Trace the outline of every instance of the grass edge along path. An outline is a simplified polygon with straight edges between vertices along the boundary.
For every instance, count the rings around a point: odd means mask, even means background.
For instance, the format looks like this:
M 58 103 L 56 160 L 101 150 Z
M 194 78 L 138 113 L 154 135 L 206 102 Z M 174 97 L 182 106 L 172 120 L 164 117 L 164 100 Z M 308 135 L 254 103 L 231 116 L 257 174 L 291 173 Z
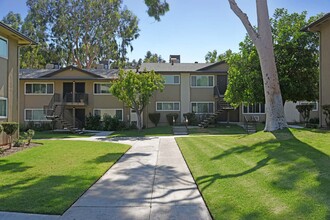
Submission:
M 186 161 L 214 219 L 330 219 L 330 145 L 330 132 L 325 132 L 302 129 L 286 129 L 278 132 L 260 132 L 250 135 L 240 135 L 181 137 L 176 139 Z
M 92 185 L 130 148 L 130 146 L 116 143 L 98 142 L 76 141 L 52 140 L 50 141 L 38 141 L 44 145 L 22 151 L 6 157 L 0 158 L 0 211 L 8 211 L 32 213 L 47 214 L 62 214 Z

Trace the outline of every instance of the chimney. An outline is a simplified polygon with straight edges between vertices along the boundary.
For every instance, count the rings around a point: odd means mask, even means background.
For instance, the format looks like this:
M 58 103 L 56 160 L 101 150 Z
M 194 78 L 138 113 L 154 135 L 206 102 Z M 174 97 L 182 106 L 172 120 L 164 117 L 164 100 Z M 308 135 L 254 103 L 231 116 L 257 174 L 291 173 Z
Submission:
M 101 69 L 110 69 L 110 67 L 111 61 L 109 60 L 102 60 L 102 62 L 101 60 L 97 66 L 97 70 L 98 68 L 99 70 L 98 65 L 103 65 Z
M 173 65 L 175 63 L 180 63 L 180 55 L 170 55 L 170 57 L 169 62 Z

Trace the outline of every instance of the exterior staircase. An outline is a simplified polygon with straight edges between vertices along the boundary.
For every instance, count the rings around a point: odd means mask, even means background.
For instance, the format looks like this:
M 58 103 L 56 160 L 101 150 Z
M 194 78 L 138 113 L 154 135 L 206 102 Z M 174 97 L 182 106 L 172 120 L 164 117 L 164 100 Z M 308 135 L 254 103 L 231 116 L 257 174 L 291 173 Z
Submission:
M 246 131 L 248 134 L 255 133 L 257 130 L 257 121 L 255 116 L 252 116 L 249 118 L 245 116 L 244 117 L 244 123 L 243 127 Z
M 72 122 L 74 121 L 69 111 L 65 109 L 65 105 L 62 100 L 62 103 L 61 101 L 60 94 L 56 93 L 55 93 L 52 98 L 49 104 L 45 106 L 44 107 L 44 112 L 46 116 L 47 119 L 52 120 L 53 125 L 57 122 L 61 124 L 62 128 L 70 131 L 73 133 L 82 133 L 82 130 L 78 128 L 77 127 L 76 125 L 82 125 L 82 124 L 79 120 L 75 119 L 75 124 L 74 126 Z
M 213 124 L 216 124 L 218 118 L 223 111 L 227 111 L 234 110 L 235 108 L 225 101 L 223 95 L 221 95 L 218 86 L 215 86 L 214 89 L 214 94 L 216 101 L 216 109 L 215 113 L 209 115 L 208 117 L 198 124 L 198 126 L 202 128 L 206 128 Z

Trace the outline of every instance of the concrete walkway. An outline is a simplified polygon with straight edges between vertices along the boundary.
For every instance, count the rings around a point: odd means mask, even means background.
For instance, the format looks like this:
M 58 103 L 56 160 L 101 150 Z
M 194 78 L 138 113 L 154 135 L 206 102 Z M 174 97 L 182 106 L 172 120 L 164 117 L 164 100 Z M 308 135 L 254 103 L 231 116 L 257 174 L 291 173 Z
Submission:
M 100 136 L 89 139 L 93 141 L 108 141 L 129 144 L 133 147 L 96 183 L 84 194 L 61 216 L 48 216 L 51 219 L 83 219 L 112 220 L 141 219 L 145 220 L 154 219 L 187 219 L 191 220 L 196 219 L 211 219 L 211 217 L 193 179 L 178 147 L 173 137 L 128 138 L 106 139 Z M 19 213 L 0 213 L 0 219 L 17 219 Z M 48 219 L 47 216 L 34 215 L 24 219 Z M 23 216 L 28 217 L 24 213 Z

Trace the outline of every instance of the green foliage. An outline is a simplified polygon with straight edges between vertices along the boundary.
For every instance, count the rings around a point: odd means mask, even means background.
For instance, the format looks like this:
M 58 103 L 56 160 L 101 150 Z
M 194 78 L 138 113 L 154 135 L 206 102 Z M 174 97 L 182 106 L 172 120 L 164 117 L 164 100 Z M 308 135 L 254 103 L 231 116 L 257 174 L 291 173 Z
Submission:
M 192 126 L 198 125 L 198 121 L 196 117 L 196 115 L 193 111 L 192 113 L 186 113 L 182 115 L 187 119 L 188 119 L 188 125 L 194 125 Z
M 174 125 L 173 122 L 173 117 L 174 119 L 174 120 L 176 123 L 179 115 L 177 114 L 179 113 L 168 113 L 170 114 L 166 114 L 166 118 L 169 124 L 172 126 Z
M 142 129 L 142 123 L 141 114 L 146 105 L 149 103 L 150 98 L 156 90 L 162 91 L 164 87 L 164 80 L 161 75 L 157 74 L 153 71 L 140 73 L 137 73 L 131 70 L 126 71 L 124 70 L 120 70 L 118 78 L 112 85 L 110 89 L 111 93 L 126 104 L 130 108 L 136 111 L 138 121 L 137 125 L 138 129 Z
M 313 105 L 305 104 L 303 105 L 297 105 L 296 108 L 298 111 L 302 116 L 305 122 L 308 122 L 309 120 L 310 115 L 310 111 L 313 109 Z
M 101 121 L 101 116 L 97 115 L 88 114 L 90 115 L 86 117 L 86 129 L 91 130 L 102 130 Z
M 154 53 L 154 54 L 149 51 L 148 50 L 143 61 L 145 63 L 165 63 L 165 61 L 161 56 L 161 55 L 156 54 L 158 53 Z
M 155 126 L 156 128 L 160 120 L 160 113 L 149 113 L 149 115 L 148 116 L 151 121 Z
M 0 123 L 0 135 L 3 130 L 3 127 Z
M 54 53 L 55 62 L 62 62 L 66 65 L 76 64 L 80 68 L 90 68 L 101 60 L 113 59 L 116 66 L 122 65 L 126 61 L 127 48 L 133 49 L 131 42 L 139 36 L 138 21 L 137 17 L 130 11 L 126 7 L 122 7 L 122 0 L 87 0 L 83 1 L 77 0 L 64 1 L 52 0 L 28 0 L 27 3 L 29 10 L 27 17 L 29 21 L 28 30 L 32 30 L 34 26 L 37 33 L 41 33 L 39 39 L 43 42 L 49 42 L 49 47 Z
M 25 144 L 24 139 L 25 138 L 21 136 L 16 140 L 14 141 L 13 146 L 14 147 L 23 147 Z
M 323 113 L 326 117 L 325 118 L 326 123 L 329 129 L 330 127 L 330 105 L 324 105 L 322 106 L 323 112 Z
M 53 125 L 49 122 L 46 122 L 36 123 L 32 121 L 29 121 L 29 122 L 25 124 L 21 124 L 20 127 L 20 131 L 23 131 L 24 132 L 29 130 L 30 129 L 37 131 L 48 131 L 53 129 L 52 126 Z
M 165 13 L 169 11 L 169 5 L 166 1 L 158 0 L 145 0 L 145 4 L 146 4 L 148 8 L 147 12 L 150 17 L 154 17 L 156 19 L 154 20 L 160 21 L 160 16 L 164 15 Z
M 283 102 L 288 101 L 302 101 L 300 100 L 315 101 L 318 97 L 318 37 L 312 33 L 300 32 L 301 29 L 311 22 L 316 20 L 317 17 L 312 17 L 307 21 L 306 11 L 300 14 L 296 13 L 289 14 L 287 10 L 283 9 L 276 9 L 271 21 L 274 44 L 274 50 Z M 229 56 L 226 60 L 229 65 L 228 86 L 225 96 L 225 100 L 236 106 L 242 103 L 249 103 L 264 102 L 264 89 L 258 53 L 250 38 L 246 37 L 244 41 L 240 43 L 239 53 L 235 53 Z
M 3 22 L 8 25 L 12 27 L 14 29 L 18 31 L 20 31 L 22 23 L 23 23 L 21 17 L 21 15 L 17 13 L 15 13 L 12 11 L 10 11 L 7 15 L 3 17 L 2 22 Z
M 230 49 L 225 52 L 226 53 L 220 54 L 218 56 L 218 54 L 217 50 L 213 50 L 212 53 L 210 50 L 205 56 L 205 61 L 208 63 L 213 63 L 222 61 L 226 61 L 227 58 L 231 56 L 232 52 Z
M 29 146 L 33 137 L 34 137 L 35 133 L 35 131 L 31 129 L 27 130 L 24 134 L 25 138 L 27 141 L 27 145 Z
M 12 137 L 18 129 L 19 126 L 18 123 L 14 122 L 4 122 L 3 124 L 2 122 L 3 130 L 9 137 L 9 142 L 11 148 L 12 141 Z
M 112 117 L 109 115 L 104 115 L 103 118 L 103 130 L 110 131 L 114 131 L 121 130 L 126 128 L 126 126 L 124 122 L 119 120 L 116 116 Z

